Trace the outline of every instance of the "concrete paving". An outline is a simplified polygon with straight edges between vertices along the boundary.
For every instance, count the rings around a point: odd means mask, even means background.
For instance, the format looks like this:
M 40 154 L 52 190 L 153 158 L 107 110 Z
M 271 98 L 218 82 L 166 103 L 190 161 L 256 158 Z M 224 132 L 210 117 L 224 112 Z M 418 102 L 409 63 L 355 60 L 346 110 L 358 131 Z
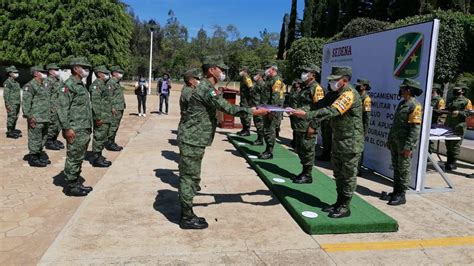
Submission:
M 129 115 L 136 112 L 136 100 L 134 96 L 127 96 L 127 108 L 119 134 L 119 143 L 126 146 L 121 153 L 105 153 L 114 161 L 110 169 L 95 169 L 85 162 L 83 175 L 89 184 L 94 185 L 94 191 L 86 198 L 70 198 L 61 193 L 62 187 L 54 184 L 52 178 L 61 171 L 64 163 L 64 151 L 50 153 L 53 164 L 45 169 L 31 169 L 21 158 L 26 152 L 26 136 L 19 140 L 0 138 L 1 176 L 0 206 L 2 221 L 0 225 L 0 265 L 40 264 L 45 265 L 131 264 L 282 264 L 352 265 L 375 264 L 474 264 L 474 247 L 472 241 L 465 244 L 446 239 L 441 246 L 428 247 L 422 245 L 401 249 L 380 246 L 381 250 L 368 248 L 359 251 L 350 248 L 337 252 L 327 249 L 325 245 L 332 244 L 404 241 L 454 237 L 466 238 L 474 235 L 474 207 L 472 203 L 473 180 L 466 177 L 474 168 L 473 164 L 463 163 L 457 172 L 449 175 L 456 186 L 456 191 L 438 194 L 409 194 L 407 206 L 390 207 L 377 198 L 381 190 L 389 190 L 390 182 L 370 173 L 364 173 L 364 178 L 359 178 L 358 194 L 378 208 L 398 220 L 401 229 L 396 233 L 310 236 L 304 233 L 266 186 L 227 140 L 224 134 L 229 130 L 218 130 L 213 146 L 206 149 L 202 172 L 202 191 L 196 198 L 196 214 L 206 217 L 210 225 L 208 229 L 201 231 L 183 231 L 178 228 L 179 214 L 177 189 L 179 152 L 176 143 L 176 131 L 179 118 L 178 102 L 179 91 L 170 96 L 170 115 L 149 114 L 146 118 Z M 283 123 L 282 141 L 286 143 L 291 134 L 287 118 Z M 429 171 L 429 185 L 442 186 L 441 179 Z M 331 176 L 330 164 L 318 162 L 318 168 Z M 157 97 L 149 97 L 149 111 L 157 105 Z M 0 123 L 5 123 L 5 116 L 2 112 Z M 45 194 L 41 200 L 35 193 Z

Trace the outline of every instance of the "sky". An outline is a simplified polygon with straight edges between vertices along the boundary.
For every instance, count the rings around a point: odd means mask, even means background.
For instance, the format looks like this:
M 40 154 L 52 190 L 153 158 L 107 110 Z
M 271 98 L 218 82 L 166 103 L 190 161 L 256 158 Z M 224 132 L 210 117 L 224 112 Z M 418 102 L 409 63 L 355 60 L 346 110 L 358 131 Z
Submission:
M 259 32 L 266 28 L 269 32 L 280 32 L 282 23 L 283 15 L 290 12 L 291 6 L 291 0 L 189 0 L 122 0 L 131 7 L 136 15 L 142 20 L 146 21 L 153 19 L 163 26 L 165 25 L 168 17 L 168 11 L 172 9 L 180 23 L 188 28 L 189 36 L 194 38 L 201 27 L 205 29 L 210 36 L 213 32 L 212 25 L 219 25 L 224 27 L 230 24 L 235 25 L 239 31 L 241 37 L 260 37 Z M 298 0 L 298 17 L 302 19 L 304 4 L 304 0 Z

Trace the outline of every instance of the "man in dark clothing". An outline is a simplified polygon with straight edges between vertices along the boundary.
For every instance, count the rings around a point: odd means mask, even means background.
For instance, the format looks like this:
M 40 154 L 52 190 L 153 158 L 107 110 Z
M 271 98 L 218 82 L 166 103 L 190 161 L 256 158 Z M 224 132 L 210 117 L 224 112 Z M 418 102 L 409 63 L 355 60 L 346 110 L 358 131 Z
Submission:
M 168 106 L 169 95 L 171 87 L 171 82 L 168 74 L 164 74 L 163 77 L 158 82 L 157 90 L 160 97 L 159 109 L 159 113 L 162 114 L 163 107 L 163 103 L 165 103 L 165 114 L 168 114 Z

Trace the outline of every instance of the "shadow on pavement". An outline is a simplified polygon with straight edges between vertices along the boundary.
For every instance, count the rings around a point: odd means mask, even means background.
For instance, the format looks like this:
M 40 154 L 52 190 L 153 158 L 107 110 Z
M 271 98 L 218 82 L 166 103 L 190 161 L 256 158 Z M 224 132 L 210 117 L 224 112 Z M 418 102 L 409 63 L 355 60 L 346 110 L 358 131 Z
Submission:
M 269 190 L 258 190 L 254 192 L 240 193 L 225 194 L 215 193 L 204 193 L 198 192 L 196 196 L 210 196 L 214 198 L 214 202 L 204 203 L 197 203 L 193 205 L 198 206 L 206 206 L 224 203 L 241 203 L 259 206 L 270 206 L 279 204 L 279 202 L 272 194 Z M 244 200 L 242 196 L 267 196 L 271 198 L 266 201 L 248 201 Z
M 56 186 L 64 188 L 62 190 L 62 192 L 67 196 L 71 196 L 68 192 L 68 183 L 66 180 L 66 176 L 65 176 L 63 171 L 52 177 L 53 181 L 53 184 Z M 86 181 L 85 180 L 83 177 L 79 177 L 78 181 L 82 184 Z
M 178 144 L 177 140 L 175 139 L 168 139 L 168 143 L 173 146 L 177 146 Z
M 177 163 L 179 163 L 180 158 L 179 154 L 173 151 L 165 150 L 161 152 L 163 157 L 171 161 L 173 161 Z
M 130 116 L 138 116 L 138 113 L 129 113 Z
M 275 164 L 261 161 L 255 161 L 255 164 L 267 171 L 285 178 L 291 179 L 296 176 L 294 174 L 283 168 L 282 168 Z
M 180 170 L 176 169 L 154 169 L 155 175 L 157 177 L 164 183 L 168 184 L 172 187 L 177 189 L 178 187 L 179 179 L 179 175 L 178 175 L 174 172 L 178 172 Z
M 179 192 L 167 189 L 157 190 L 157 195 L 153 204 L 153 208 L 157 211 L 163 214 L 170 222 L 175 224 L 179 224 L 180 218 L 180 206 L 178 197 L 178 193 Z
M 283 195 L 284 195 L 284 197 L 292 198 L 310 206 L 318 208 L 324 208 L 328 206 L 329 206 L 329 204 L 321 201 L 319 198 L 313 195 L 300 191 L 294 189 L 286 186 L 278 185 L 280 184 L 275 184 L 273 187 L 275 191 L 277 191 Z

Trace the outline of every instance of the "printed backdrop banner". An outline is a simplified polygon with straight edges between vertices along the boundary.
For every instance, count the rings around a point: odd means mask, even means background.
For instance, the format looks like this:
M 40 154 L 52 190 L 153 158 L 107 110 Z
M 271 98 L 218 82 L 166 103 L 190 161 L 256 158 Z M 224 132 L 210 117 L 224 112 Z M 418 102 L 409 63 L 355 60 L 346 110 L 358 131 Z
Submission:
M 439 25 L 439 20 L 398 28 L 345 40 L 330 43 L 324 46 L 322 72 L 322 85 L 326 87 L 328 83 L 326 77 L 330 74 L 332 66 L 351 66 L 353 72 L 352 81 L 353 85 L 359 79 L 369 79 L 371 83 L 369 94 L 372 100 L 372 106 L 370 126 L 365 141 L 363 165 L 388 177 L 393 178 L 393 170 L 391 166 L 391 158 L 390 151 L 385 147 L 389 131 L 392 125 L 395 111 L 401 99 L 398 95 L 399 87 L 404 78 L 411 78 L 420 82 L 423 92 L 417 99 L 424 107 L 429 105 L 431 98 L 431 89 L 433 80 L 434 66 Z M 413 155 L 412 167 L 411 171 L 412 181 L 411 187 L 420 190 L 421 181 L 424 177 L 426 166 L 427 151 L 430 123 L 428 113 L 424 112 L 422 130 L 418 144 L 417 150 Z

